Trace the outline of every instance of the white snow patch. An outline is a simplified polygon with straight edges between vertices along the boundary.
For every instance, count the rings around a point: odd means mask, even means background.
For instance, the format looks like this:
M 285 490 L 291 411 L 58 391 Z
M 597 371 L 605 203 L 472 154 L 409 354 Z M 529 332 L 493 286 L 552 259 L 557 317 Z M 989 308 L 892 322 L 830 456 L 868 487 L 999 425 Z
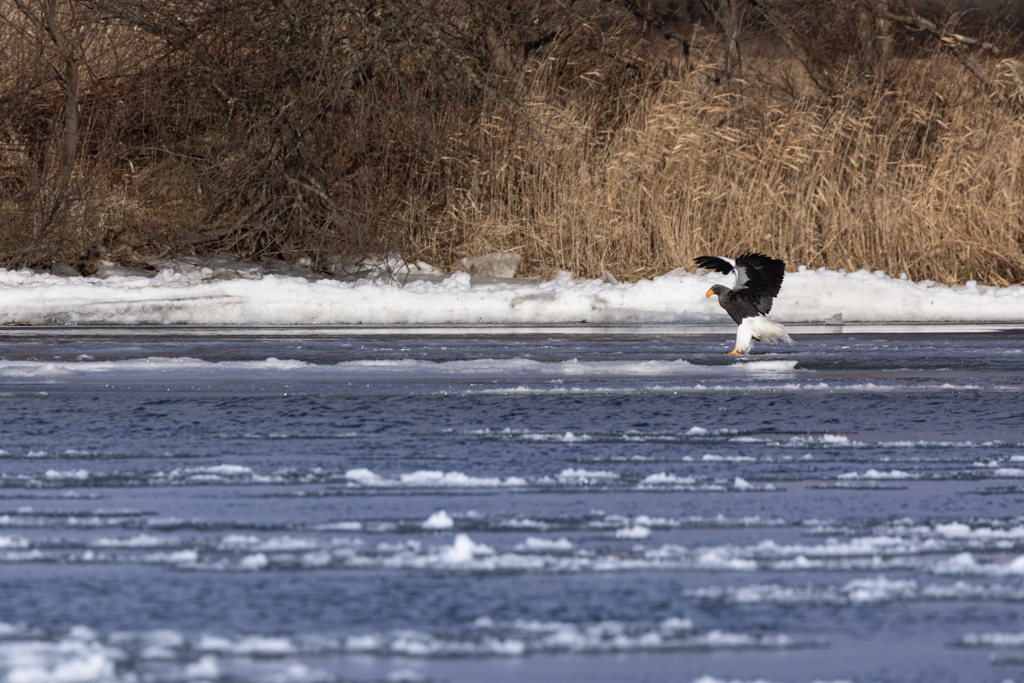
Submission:
M 103 325 L 173 324 L 182 325 L 402 325 L 572 323 L 584 320 L 593 323 L 730 323 L 718 303 L 703 296 L 711 284 L 728 282 L 730 278 L 719 274 L 670 274 L 633 283 L 608 284 L 600 280 L 577 281 L 560 279 L 517 287 L 499 284 L 471 287 L 466 273 L 457 273 L 439 283 L 416 281 L 402 286 L 376 281 L 345 282 L 265 275 L 260 279 L 205 281 L 198 276 L 163 271 L 155 277 L 61 278 L 28 270 L 0 270 L 0 323 Z M 1021 322 L 1024 318 L 1024 287 L 941 286 L 926 282 L 918 283 L 865 271 L 843 273 L 823 269 L 788 272 L 771 316 L 783 323 L 820 322 L 842 312 L 844 322 Z

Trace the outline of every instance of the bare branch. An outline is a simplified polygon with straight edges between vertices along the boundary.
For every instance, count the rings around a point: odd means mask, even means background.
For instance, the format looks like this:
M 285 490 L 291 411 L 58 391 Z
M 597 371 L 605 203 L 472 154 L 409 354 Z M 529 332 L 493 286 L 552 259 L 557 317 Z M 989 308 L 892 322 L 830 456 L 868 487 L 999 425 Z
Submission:
M 907 15 L 901 15 L 890 12 L 883 3 L 875 3 L 874 10 L 879 16 L 915 29 L 926 31 L 938 38 L 945 44 L 951 46 L 958 44 L 965 46 L 979 47 L 997 56 L 1000 54 L 998 48 L 990 42 L 952 32 L 917 14 Z
M 907 14 L 892 13 L 883 2 L 875 2 L 870 8 L 880 17 L 903 25 L 915 30 L 925 31 L 937 38 L 944 45 L 950 48 L 957 59 L 980 81 L 988 88 L 993 88 L 993 82 L 987 71 L 970 48 L 976 47 L 988 52 L 995 56 L 999 56 L 1000 52 L 997 46 L 990 42 L 953 32 L 915 13 Z M 1024 96 L 1024 83 L 1009 62 L 1004 62 L 1008 67 L 1008 72 L 1015 85 L 1017 97 Z
M 815 59 L 805 46 L 804 42 L 780 10 L 768 0 L 749 0 L 751 5 L 758 9 L 778 33 L 795 58 L 803 65 L 808 75 L 819 89 L 828 94 L 833 94 L 835 87 L 834 79 L 825 66 Z
M 688 55 L 691 49 L 697 49 L 703 52 L 707 52 L 707 46 L 667 27 L 659 18 L 644 9 L 634 0 L 615 0 L 615 3 L 627 10 L 635 16 L 645 22 L 649 24 L 661 33 L 665 38 L 678 41 L 682 44 L 687 55 Z

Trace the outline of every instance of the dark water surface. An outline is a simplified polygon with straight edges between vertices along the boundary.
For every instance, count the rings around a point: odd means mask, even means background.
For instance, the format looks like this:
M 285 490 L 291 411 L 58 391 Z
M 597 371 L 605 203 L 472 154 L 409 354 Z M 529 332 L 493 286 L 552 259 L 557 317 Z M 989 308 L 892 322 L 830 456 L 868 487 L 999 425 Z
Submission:
M 354 681 L 381 680 L 495 681 L 1024 681 L 1024 334 L 1019 330 L 922 333 L 909 328 L 795 335 L 798 344 L 734 360 L 725 337 L 669 330 L 406 333 L 380 331 L 0 330 L 0 679 L 12 681 Z

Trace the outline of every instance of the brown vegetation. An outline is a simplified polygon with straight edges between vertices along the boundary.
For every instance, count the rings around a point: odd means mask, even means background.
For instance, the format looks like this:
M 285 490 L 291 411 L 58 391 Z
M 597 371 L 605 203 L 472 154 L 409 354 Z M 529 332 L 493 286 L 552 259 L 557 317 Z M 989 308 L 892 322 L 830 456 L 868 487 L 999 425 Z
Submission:
M 767 3 L 761 0 L 705 0 L 698 4 L 589 0 L 567 3 L 521 0 L 490 4 L 464 0 L 205 0 L 13 0 L 0 6 L 0 263 L 13 268 L 69 261 L 89 273 L 99 258 L 141 267 L 147 259 L 210 252 L 289 259 L 393 251 L 445 267 L 464 256 L 499 250 L 521 254 L 523 275 L 550 275 L 557 267 L 582 275 L 650 276 L 687 264 L 698 254 L 757 250 L 813 267 L 878 269 L 946 282 L 974 279 L 993 284 L 1024 283 L 1024 92 L 1012 33 L 954 14 L 922 16 L 905 3 Z

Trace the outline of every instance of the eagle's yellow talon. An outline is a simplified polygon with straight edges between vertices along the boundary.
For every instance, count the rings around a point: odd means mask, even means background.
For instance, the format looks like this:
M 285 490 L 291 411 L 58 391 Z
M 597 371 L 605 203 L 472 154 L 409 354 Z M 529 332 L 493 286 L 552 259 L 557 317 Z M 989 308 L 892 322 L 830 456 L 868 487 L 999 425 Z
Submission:
M 739 351 L 735 349 L 724 355 L 741 355 Z

